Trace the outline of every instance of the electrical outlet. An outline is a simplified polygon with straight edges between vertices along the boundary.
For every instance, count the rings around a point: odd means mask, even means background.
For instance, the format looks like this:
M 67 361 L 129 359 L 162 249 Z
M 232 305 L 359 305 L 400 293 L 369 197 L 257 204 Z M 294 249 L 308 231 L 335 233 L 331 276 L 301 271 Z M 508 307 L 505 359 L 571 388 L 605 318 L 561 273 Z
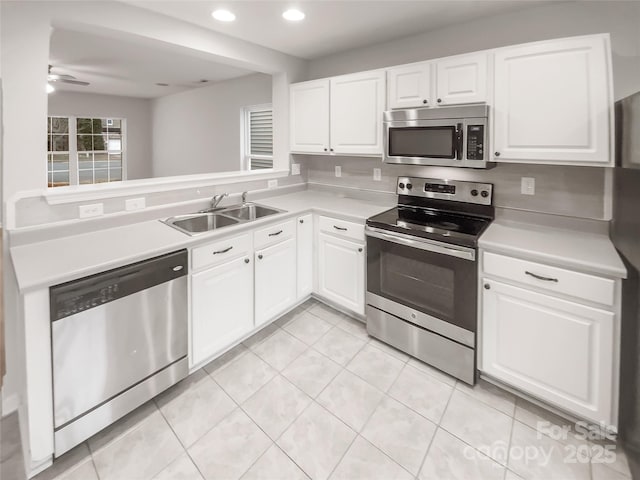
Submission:
M 535 193 L 535 178 L 531 177 L 522 177 L 521 180 L 521 194 L 528 195 L 534 195 Z
M 376 181 L 381 181 L 381 169 L 379 168 L 374 168 L 373 171 L 373 180 Z
M 126 211 L 129 211 L 143 209 L 146 207 L 146 201 L 144 197 L 128 199 L 125 202 L 125 207 Z
M 87 218 L 99 216 L 103 215 L 103 203 L 96 203 L 98 204 L 83 205 L 79 206 L 79 218 Z
M 336 165 L 335 168 L 335 177 L 341 177 L 341 166 Z
M 291 175 L 299 175 L 300 173 L 300 164 L 294 163 L 292 163 L 291 166 Z
M 272 179 L 274 180 L 268 180 L 268 188 L 270 189 L 277 188 L 278 186 L 278 180 L 276 179 Z

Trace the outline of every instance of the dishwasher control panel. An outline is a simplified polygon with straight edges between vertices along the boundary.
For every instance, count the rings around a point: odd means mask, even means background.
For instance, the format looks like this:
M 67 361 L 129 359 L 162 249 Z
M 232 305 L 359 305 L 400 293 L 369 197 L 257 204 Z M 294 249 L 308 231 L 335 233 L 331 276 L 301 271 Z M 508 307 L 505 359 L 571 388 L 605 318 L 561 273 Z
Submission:
M 51 321 L 59 320 L 105 304 L 142 291 L 186 275 L 188 271 L 188 254 L 186 249 L 164 255 L 55 286 L 50 288 L 50 305 Z

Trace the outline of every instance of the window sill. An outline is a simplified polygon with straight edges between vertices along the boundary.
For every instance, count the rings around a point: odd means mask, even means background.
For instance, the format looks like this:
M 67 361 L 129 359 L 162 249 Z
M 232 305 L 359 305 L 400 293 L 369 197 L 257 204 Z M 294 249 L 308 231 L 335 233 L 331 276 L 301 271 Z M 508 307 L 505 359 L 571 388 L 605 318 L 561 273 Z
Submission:
M 147 194 L 189 188 L 194 188 L 225 184 L 239 183 L 256 180 L 265 180 L 289 176 L 289 170 L 283 170 L 267 169 L 269 170 L 241 171 L 156 178 L 90 185 L 83 185 L 53 188 L 44 190 L 43 196 L 49 205 L 56 205 L 79 202 L 99 200 L 109 198 Z

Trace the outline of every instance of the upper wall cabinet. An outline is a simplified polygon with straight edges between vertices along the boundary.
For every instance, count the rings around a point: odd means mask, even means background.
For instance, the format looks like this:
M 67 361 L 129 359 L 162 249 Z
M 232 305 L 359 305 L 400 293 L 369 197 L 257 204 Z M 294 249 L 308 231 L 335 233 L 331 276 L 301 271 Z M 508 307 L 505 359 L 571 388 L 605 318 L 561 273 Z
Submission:
M 290 94 L 290 145 L 292 153 L 318 153 L 364 155 L 382 155 L 382 114 L 385 108 L 385 77 L 383 71 L 372 71 L 291 85 Z
M 328 151 L 329 145 L 329 111 L 330 107 L 329 96 L 330 81 L 326 79 L 290 85 L 290 136 L 291 150 L 297 152 L 320 153 Z
M 426 106 L 440 106 L 460 104 L 485 102 L 487 98 L 487 55 L 484 51 L 476 54 L 457 56 L 429 62 L 425 62 L 392 68 L 387 71 L 388 83 L 388 105 L 390 109 Z
M 487 54 L 483 52 L 477 54 L 458 56 L 440 60 L 436 64 L 436 101 L 437 105 L 447 105 L 471 103 L 485 102 L 487 98 Z
M 422 106 L 430 106 L 432 103 L 431 96 L 431 64 L 427 62 L 392 68 L 387 71 L 388 97 L 388 107 L 392 109 Z
M 497 50 L 495 56 L 495 79 L 493 145 L 494 160 L 531 163 L 575 164 L 580 165 L 610 165 L 613 160 L 611 152 L 612 110 L 612 88 L 610 80 L 610 58 L 607 35 L 595 35 L 590 36 L 534 43 Z
M 385 76 L 383 71 L 373 71 L 331 78 L 330 111 L 330 131 L 331 151 L 335 153 L 352 154 L 367 154 L 378 155 L 382 153 L 382 115 L 385 108 Z

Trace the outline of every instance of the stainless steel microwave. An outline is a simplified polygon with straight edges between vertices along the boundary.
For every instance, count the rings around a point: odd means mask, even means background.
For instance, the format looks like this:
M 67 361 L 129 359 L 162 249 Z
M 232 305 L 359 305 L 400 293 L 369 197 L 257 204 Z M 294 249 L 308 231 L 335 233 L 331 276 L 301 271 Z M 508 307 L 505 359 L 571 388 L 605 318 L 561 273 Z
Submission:
M 459 106 L 394 110 L 384 112 L 384 163 L 431 166 L 447 166 L 477 168 L 486 168 L 492 165 L 487 163 L 488 155 L 488 105 L 475 105 L 473 106 Z

